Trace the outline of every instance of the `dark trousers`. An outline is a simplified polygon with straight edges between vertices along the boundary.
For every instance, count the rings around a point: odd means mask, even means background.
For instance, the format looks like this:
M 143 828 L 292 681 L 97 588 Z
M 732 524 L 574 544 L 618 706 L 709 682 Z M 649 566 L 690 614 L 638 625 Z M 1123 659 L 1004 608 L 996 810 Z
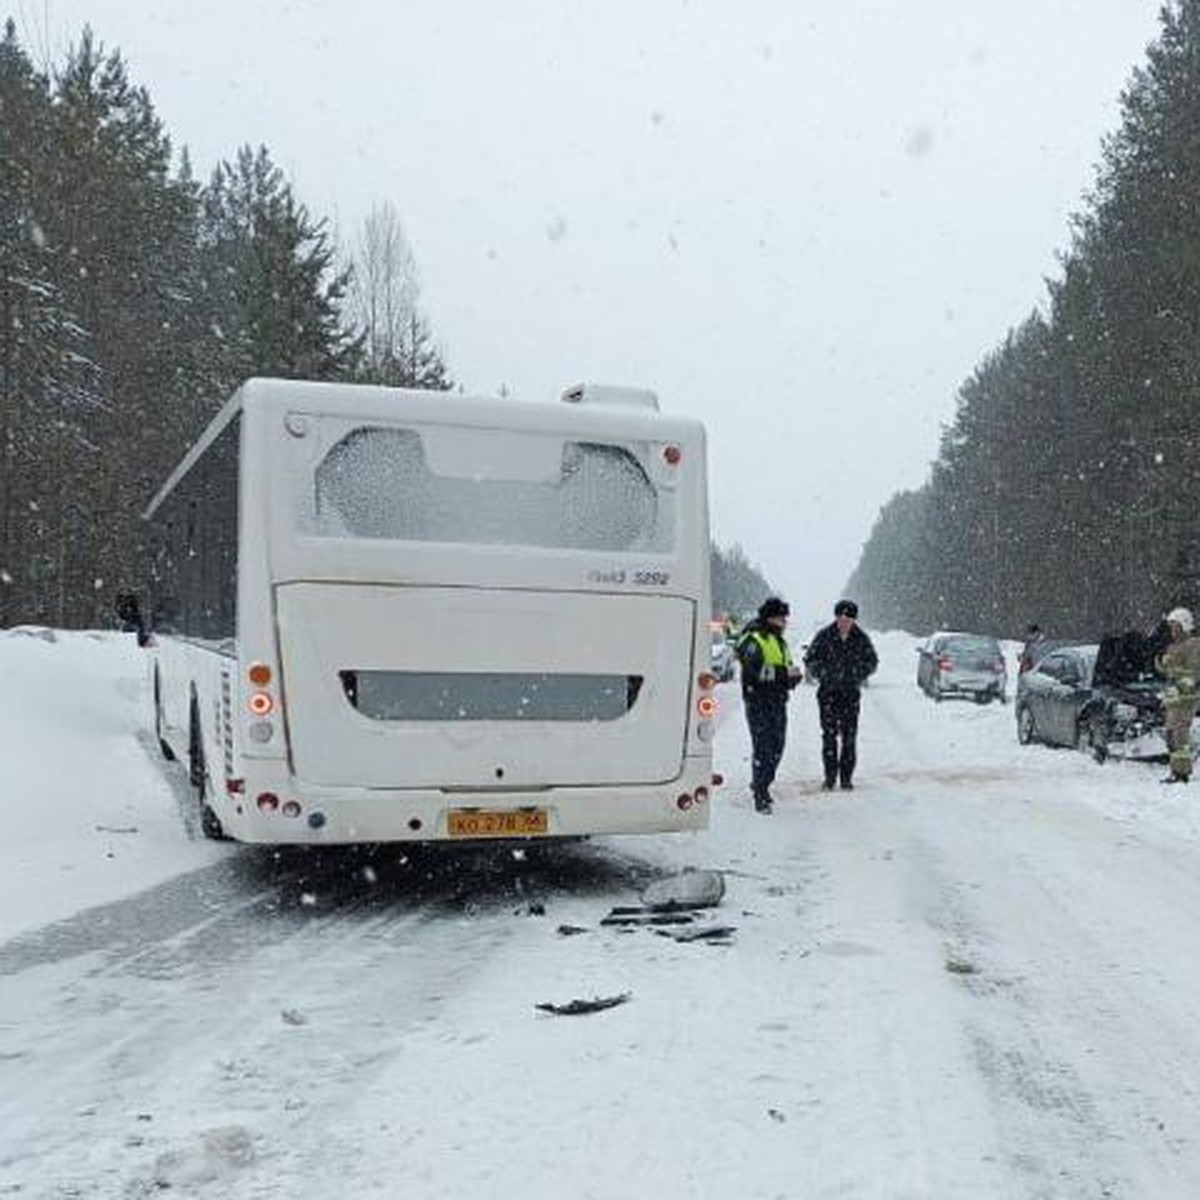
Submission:
M 752 791 L 755 798 L 761 800 L 767 797 L 784 751 L 787 722 L 787 695 L 749 695 L 744 697 L 744 705 L 752 746 Z
M 833 782 L 836 778 L 845 784 L 852 780 L 856 762 L 856 740 L 861 697 L 858 688 L 831 688 L 819 687 L 817 696 L 822 737 L 822 757 L 826 782 Z

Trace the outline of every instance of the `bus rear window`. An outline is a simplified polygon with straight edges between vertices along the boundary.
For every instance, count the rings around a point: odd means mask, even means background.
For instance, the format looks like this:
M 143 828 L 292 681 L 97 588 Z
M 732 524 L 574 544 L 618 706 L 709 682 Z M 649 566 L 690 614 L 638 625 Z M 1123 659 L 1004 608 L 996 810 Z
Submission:
M 633 708 L 642 686 L 643 676 L 533 673 L 446 673 L 391 671 L 341 671 L 340 676 L 344 693 L 353 707 L 374 720 L 411 721 L 515 721 L 604 722 L 620 718 Z
M 367 426 L 351 430 L 331 447 L 315 469 L 316 532 L 321 536 L 390 539 L 415 542 L 524 545 L 538 548 L 647 552 L 671 551 L 674 541 L 674 496 L 655 487 L 635 453 L 625 446 L 557 439 L 535 434 L 512 435 L 483 430 L 440 427 L 433 431 Z

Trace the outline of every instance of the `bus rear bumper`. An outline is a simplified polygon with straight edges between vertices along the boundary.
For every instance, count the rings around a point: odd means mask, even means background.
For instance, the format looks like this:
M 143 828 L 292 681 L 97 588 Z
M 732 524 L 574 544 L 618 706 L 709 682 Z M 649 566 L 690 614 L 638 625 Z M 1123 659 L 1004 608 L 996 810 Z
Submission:
M 525 791 L 413 789 L 306 788 L 247 778 L 244 793 L 221 797 L 215 807 L 226 835 L 238 841 L 262 844 L 322 844 L 458 842 L 517 839 L 534 841 L 622 834 L 685 832 L 707 829 L 713 796 L 711 764 L 705 763 L 670 783 L 636 788 L 575 787 Z

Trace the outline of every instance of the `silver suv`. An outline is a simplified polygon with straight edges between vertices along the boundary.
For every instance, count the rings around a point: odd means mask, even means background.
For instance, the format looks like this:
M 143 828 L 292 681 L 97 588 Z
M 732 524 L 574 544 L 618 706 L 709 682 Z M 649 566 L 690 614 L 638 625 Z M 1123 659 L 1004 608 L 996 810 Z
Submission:
M 917 685 L 936 701 L 955 696 L 972 698 L 982 705 L 994 699 L 1006 703 L 1007 667 L 999 641 L 990 636 L 960 632 L 939 632 L 932 635 L 918 649 Z

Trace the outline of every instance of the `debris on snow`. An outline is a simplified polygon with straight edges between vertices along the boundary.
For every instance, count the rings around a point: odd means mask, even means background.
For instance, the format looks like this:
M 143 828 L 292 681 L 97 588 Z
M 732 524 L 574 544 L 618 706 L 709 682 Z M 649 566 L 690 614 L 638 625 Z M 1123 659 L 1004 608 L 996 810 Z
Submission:
M 648 908 L 663 911 L 681 910 L 713 907 L 719 904 L 724 896 L 725 886 L 724 876 L 721 872 L 712 870 L 688 870 L 678 875 L 653 882 L 645 888 L 642 894 L 643 905 Z
M 563 1004 L 557 1004 L 550 1002 L 541 1002 L 534 1005 L 536 1009 L 557 1015 L 577 1015 L 594 1013 L 625 1003 L 632 997 L 629 991 L 608 997 L 594 997 L 590 999 L 575 999 Z
M 955 957 L 949 957 L 945 963 L 945 970 L 951 974 L 968 975 L 978 973 L 979 968 L 974 964 L 966 960 Z
M 600 921 L 601 926 L 659 926 L 689 924 L 694 921 L 694 916 L 685 912 L 675 913 L 632 907 L 618 907 L 612 909 L 609 914 Z
M 690 926 L 698 920 L 699 910 L 713 907 L 721 903 L 725 890 L 724 876 L 720 871 L 689 869 L 678 875 L 656 881 L 645 888 L 642 894 L 642 905 L 615 905 L 600 922 L 601 926 L 616 927 L 624 933 L 640 927 L 650 927 L 656 932 L 681 942 L 700 941 L 727 945 L 735 927 L 726 925 L 709 925 L 681 931 L 664 927 Z
M 300 1011 L 293 1009 L 285 1009 L 281 1011 L 281 1018 L 284 1023 L 294 1026 L 299 1026 L 307 1024 L 307 1019 Z
M 709 941 L 715 944 L 727 945 L 731 944 L 729 939 L 736 931 L 736 927 L 729 925 L 711 925 L 683 930 L 658 929 L 654 931 L 661 936 L 669 937 L 678 942 L 683 943 L 702 941 Z
M 572 936 L 588 932 L 590 931 L 585 927 L 568 924 L 560 924 L 557 928 L 556 932 L 561 936 Z

